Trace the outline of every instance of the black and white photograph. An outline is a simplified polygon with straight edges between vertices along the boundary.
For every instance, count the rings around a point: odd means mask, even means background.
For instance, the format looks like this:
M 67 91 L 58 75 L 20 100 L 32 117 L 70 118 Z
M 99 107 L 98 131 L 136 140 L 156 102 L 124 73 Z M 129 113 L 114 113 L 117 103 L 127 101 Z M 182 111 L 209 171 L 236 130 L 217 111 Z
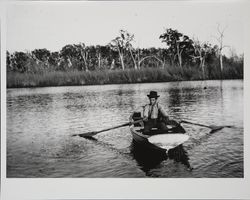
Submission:
M 178 186 L 178 181 L 187 180 L 212 180 L 222 180 L 231 184 L 230 180 L 247 181 L 244 143 L 246 144 L 244 117 L 246 109 L 244 105 L 245 87 L 244 82 L 247 78 L 244 73 L 247 43 L 246 24 L 249 5 L 246 1 L 232 1 L 227 1 L 13 1 L 3 4 L 4 16 L 1 22 L 2 43 L 1 92 L 2 146 L 2 175 L 5 180 L 59 180 L 65 178 L 72 180 L 83 180 L 88 184 L 87 180 L 136 180 L 142 181 L 158 180 L 162 181 L 174 180 Z M 158 197 L 168 198 L 167 192 Z M 241 196 L 249 195 L 246 190 Z

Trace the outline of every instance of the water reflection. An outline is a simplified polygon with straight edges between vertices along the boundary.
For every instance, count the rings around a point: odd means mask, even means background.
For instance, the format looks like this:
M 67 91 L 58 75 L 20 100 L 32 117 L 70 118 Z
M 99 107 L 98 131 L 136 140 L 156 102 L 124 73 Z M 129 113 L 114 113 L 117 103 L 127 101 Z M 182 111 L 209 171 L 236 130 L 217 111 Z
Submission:
M 136 161 L 139 167 L 145 172 L 146 176 L 152 176 L 150 170 L 153 169 L 160 167 L 160 164 L 164 161 L 169 159 L 181 163 L 186 166 L 188 170 L 192 170 L 192 167 L 190 166 L 188 154 L 187 153 L 184 149 L 182 145 L 180 145 L 174 148 L 175 149 L 170 149 L 167 154 L 165 151 L 153 150 L 146 147 L 142 145 L 137 143 L 133 140 L 130 147 L 131 154 Z
M 138 165 L 146 174 L 147 175 L 149 175 L 150 170 L 157 167 L 162 161 L 167 159 L 167 155 L 165 152 L 154 150 L 149 149 L 144 146 L 137 143 L 133 140 L 130 147 L 131 154 L 135 160 L 136 160 Z
M 188 170 L 192 170 L 193 169 L 190 164 L 189 161 L 188 153 L 187 152 L 183 147 L 183 145 L 180 145 L 174 148 L 175 149 L 170 149 L 168 152 L 169 159 L 173 159 L 174 161 L 179 162 L 186 166 Z

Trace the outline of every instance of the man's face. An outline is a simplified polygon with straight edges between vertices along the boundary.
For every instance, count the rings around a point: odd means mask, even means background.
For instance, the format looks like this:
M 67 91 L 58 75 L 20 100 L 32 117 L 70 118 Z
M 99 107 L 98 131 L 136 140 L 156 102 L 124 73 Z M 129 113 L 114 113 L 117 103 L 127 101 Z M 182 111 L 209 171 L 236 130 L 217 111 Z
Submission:
M 154 105 L 156 102 L 156 98 L 150 98 L 150 104 Z

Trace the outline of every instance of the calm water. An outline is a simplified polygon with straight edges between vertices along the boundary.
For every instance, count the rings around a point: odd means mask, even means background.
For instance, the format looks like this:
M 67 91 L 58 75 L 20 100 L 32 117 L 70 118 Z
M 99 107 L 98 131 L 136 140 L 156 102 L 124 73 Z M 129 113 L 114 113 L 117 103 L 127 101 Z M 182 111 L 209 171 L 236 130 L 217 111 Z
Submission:
M 182 177 L 244 177 L 243 160 L 243 81 L 239 80 L 231 81 L 207 81 L 119 85 L 38 88 L 32 89 L 7 89 L 7 177 L 14 177 Z M 72 137 L 72 134 L 77 134 L 89 131 L 94 131 L 126 123 L 131 112 L 140 108 L 140 106 L 146 104 L 148 100 L 146 95 L 151 90 L 157 90 L 161 96 L 160 102 L 169 114 L 178 119 L 183 119 L 208 125 L 233 125 L 233 128 L 225 128 L 210 135 L 209 129 L 196 126 L 183 125 L 191 137 L 189 141 L 169 152 L 168 156 L 144 149 L 134 144 L 128 126 L 96 135 L 92 140 L 79 137 Z M 193 167 L 192 171 L 188 170 L 189 164 Z

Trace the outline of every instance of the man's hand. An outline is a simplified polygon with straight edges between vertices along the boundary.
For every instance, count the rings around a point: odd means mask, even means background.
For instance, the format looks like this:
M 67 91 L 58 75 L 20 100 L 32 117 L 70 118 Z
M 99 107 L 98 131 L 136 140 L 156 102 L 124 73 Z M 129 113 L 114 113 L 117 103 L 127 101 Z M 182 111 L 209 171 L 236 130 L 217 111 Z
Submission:
M 175 126 L 179 126 L 181 124 L 179 122 L 175 120 L 169 119 L 168 124 L 171 125 Z
M 173 120 L 175 126 L 180 126 L 180 122 L 177 120 Z
M 143 117 L 143 121 L 148 121 L 148 117 Z

